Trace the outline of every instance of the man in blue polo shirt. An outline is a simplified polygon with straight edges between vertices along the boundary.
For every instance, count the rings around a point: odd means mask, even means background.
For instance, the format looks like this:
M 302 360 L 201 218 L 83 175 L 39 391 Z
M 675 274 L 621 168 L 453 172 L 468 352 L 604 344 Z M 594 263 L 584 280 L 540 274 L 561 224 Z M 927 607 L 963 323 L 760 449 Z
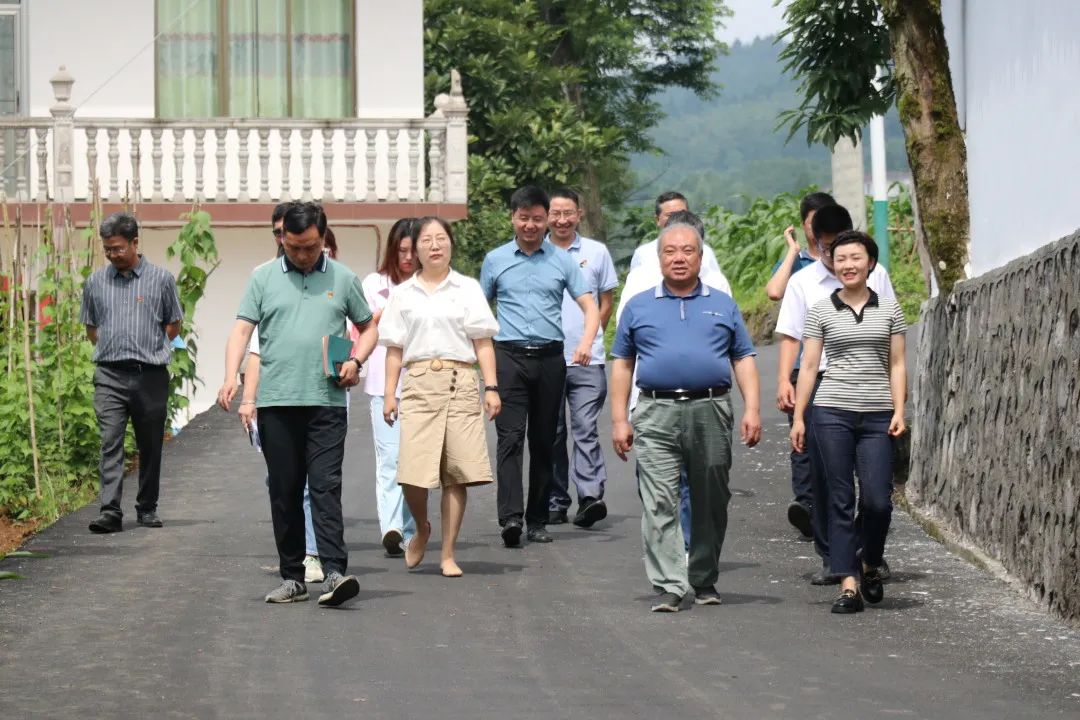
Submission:
M 507 547 L 517 546 L 525 524 L 530 542 L 546 543 L 552 540 L 546 529 L 557 417 L 566 375 L 563 351 L 562 304 L 564 291 L 569 292 L 584 313 L 584 330 L 570 360 L 582 366 L 591 363 L 593 342 L 599 326 L 599 314 L 595 300 L 576 262 L 570 255 L 545 239 L 548 223 L 549 199 L 540 188 L 525 186 L 514 192 L 509 203 L 515 238 L 488 253 L 482 265 L 480 283 L 489 300 L 496 300 L 500 331 L 495 337 L 498 390 L 503 408 L 496 420 L 497 439 L 497 505 L 502 538 Z M 530 461 L 528 500 L 524 502 L 522 473 L 526 429 L 529 443 Z
M 633 445 L 637 449 L 643 510 L 642 526 L 647 576 L 661 594 L 651 609 L 657 612 L 676 612 L 692 587 L 696 605 L 717 605 L 722 602 L 715 588 L 720 554 L 726 532 L 733 415 L 729 394 L 732 370 L 745 403 L 739 433 L 746 446 L 757 445 L 761 434 L 759 383 L 751 339 L 733 298 L 699 281 L 703 239 L 691 225 L 673 222 L 662 231 L 658 246 L 663 282 L 636 295 L 626 305 L 617 327 L 611 382 L 613 445 L 622 460 Z M 689 563 L 683 563 L 683 536 L 678 518 L 680 466 L 685 466 L 690 493 L 691 535 Z M 640 395 L 631 424 L 626 413 L 635 364 Z

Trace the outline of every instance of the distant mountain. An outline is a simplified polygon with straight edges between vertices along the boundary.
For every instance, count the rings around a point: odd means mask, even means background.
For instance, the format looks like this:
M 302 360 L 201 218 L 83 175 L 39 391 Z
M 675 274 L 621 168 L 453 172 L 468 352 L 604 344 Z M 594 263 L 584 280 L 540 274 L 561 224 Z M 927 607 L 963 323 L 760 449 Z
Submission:
M 760 38 L 750 43 L 734 43 L 729 55 L 719 58 L 712 77 L 722 88 L 715 98 L 703 101 L 685 89 L 669 89 L 657 97 L 667 115 L 651 134 L 663 154 L 634 155 L 631 165 L 637 179 L 632 203 L 646 202 L 665 189 L 677 189 L 688 195 L 693 208 L 706 204 L 722 204 L 737 210 L 745 206 L 739 195 L 751 198 L 797 190 L 810 184 L 826 186 L 830 183 L 829 152 L 821 145 L 808 146 L 803 132 L 785 144 L 787 130 L 776 130 L 776 115 L 799 104 L 795 83 L 783 72 L 778 57 L 781 47 L 770 38 Z M 887 160 L 890 171 L 907 169 L 901 133 L 894 109 L 886 118 Z

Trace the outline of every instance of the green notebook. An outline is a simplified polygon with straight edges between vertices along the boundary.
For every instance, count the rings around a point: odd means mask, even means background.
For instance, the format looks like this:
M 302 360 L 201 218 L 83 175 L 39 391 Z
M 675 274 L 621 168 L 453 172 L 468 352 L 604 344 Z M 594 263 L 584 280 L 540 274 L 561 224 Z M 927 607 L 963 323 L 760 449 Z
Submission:
M 322 337 L 322 350 L 323 368 L 325 376 L 336 380 L 340 379 L 340 373 L 341 365 L 352 355 L 353 342 L 347 338 L 335 335 L 330 335 Z

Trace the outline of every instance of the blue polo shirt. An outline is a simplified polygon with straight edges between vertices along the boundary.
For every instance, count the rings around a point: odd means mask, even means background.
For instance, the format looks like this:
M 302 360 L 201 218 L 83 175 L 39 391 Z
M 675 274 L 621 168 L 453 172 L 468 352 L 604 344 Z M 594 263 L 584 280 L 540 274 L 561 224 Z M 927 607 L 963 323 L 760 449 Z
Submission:
M 700 282 L 692 294 L 684 298 L 671 294 L 663 282 L 654 289 L 636 294 L 625 306 L 617 328 L 612 354 L 616 358 L 637 359 L 637 381 L 640 388 L 655 390 L 694 390 L 731 386 L 730 361 L 757 354 L 736 303 L 730 296 Z
M 495 337 L 496 341 L 526 344 L 541 344 L 564 339 L 562 324 L 562 303 L 564 290 L 577 299 L 590 291 L 577 262 L 569 255 L 546 239 L 532 255 L 522 252 L 514 239 L 489 252 L 484 259 L 480 276 L 480 284 L 487 298 L 497 302 L 497 318 L 500 329 Z

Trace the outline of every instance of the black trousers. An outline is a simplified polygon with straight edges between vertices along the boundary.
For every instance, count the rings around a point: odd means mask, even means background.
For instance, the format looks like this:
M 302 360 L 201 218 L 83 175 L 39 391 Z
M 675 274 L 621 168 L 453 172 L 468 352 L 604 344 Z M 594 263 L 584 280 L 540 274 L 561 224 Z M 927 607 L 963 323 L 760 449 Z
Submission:
M 257 416 L 260 438 L 267 467 L 272 519 L 282 578 L 304 582 L 304 560 L 306 551 L 303 494 L 305 482 L 309 488 L 313 523 L 319 557 L 327 573 L 334 571 L 344 574 L 347 567 L 347 553 L 344 540 L 341 499 L 344 446 L 347 428 L 346 407 L 292 406 L 259 408 Z
M 94 407 L 101 435 L 101 455 L 99 463 L 101 512 L 121 518 L 122 483 L 124 471 L 124 443 L 128 419 L 132 422 L 139 455 L 139 484 L 135 507 L 138 513 L 156 511 L 159 498 L 162 450 L 167 412 L 169 375 L 166 367 L 131 363 L 98 364 L 94 374 Z
M 495 349 L 498 382 L 503 409 L 495 420 L 498 440 L 496 459 L 498 520 L 501 526 L 511 519 L 523 519 L 530 528 L 546 526 L 549 509 L 549 491 L 553 475 L 553 451 L 566 374 L 566 368 L 560 342 L 541 352 L 524 354 L 498 342 Z M 523 485 L 523 458 L 526 435 L 528 439 L 530 457 L 528 498 L 525 504 Z

